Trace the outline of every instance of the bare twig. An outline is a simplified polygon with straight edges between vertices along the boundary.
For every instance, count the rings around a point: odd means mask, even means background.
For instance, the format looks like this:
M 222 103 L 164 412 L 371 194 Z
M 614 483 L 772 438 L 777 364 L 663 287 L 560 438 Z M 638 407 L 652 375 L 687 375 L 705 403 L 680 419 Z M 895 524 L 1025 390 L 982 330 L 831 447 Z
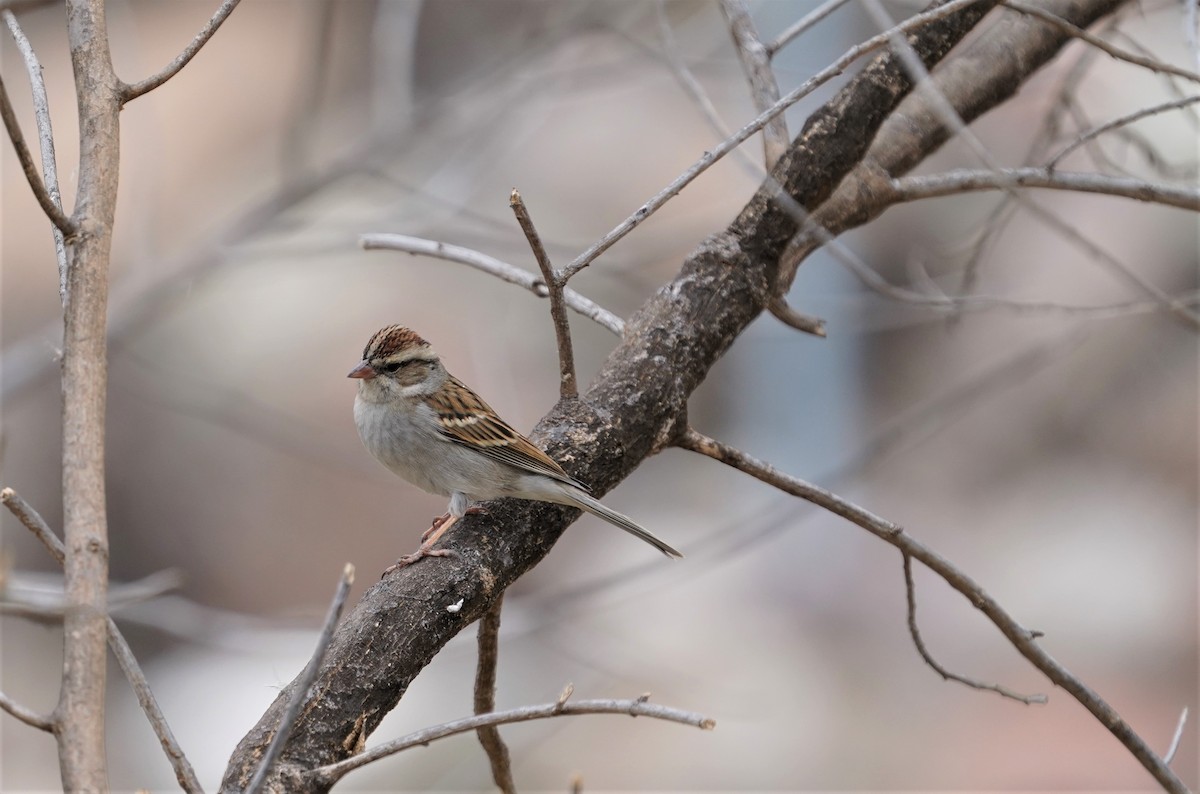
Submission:
M 62 211 L 62 202 L 57 173 L 53 133 L 45 82 L 41 65 L 32 46 L 11 10 L 5 9 L 2 15 L 25 64 L 30 83 L 36 124 L 38 133 L 44 181 L 50 201 Z M 56 223 L 52 228 L 59 271 L 59 282 L 60 300 L 64 307 L 66 303 L 67 255 L 63 231 Z
M 1103 174 L 1055 171 L 1048 167 L 1026 167 L 1000 170 L 981 170 L 961 169 L 933 175 L 906 176 L 891 180 L 890 185 L 894 200 L 898 202 L 945 196 L 965 192 L 1023 187 L 1094 193 L 1132 199 L 1200 212 L 1200 189 L 1153 182 L 1133 178 L 1108 176 Z
M 812 502 L 848 520 L 921 562 L 964 596 L 991 621 L 1020 653 L 1056 685 L 1064 689 L 1093 714 L 1169 792 L 1186 792 L 1187 788 L 1178 777 L 1112 707 L 1099 695 L 1042 649 L 1036 641 L 1040 634 L 1023 627 L 989 594 L 976 582 L 946 559 L 905 532 L 903 528 L 833 494 L 826 490 L 781 472 L 769 464 L 700 434 L 690 428 L 677 441 L 678 446 L 711 457 L 782 491 Z
M 62 543 L 49 527 L 40 514 L 11 488 L 7 487 L 0 491 L 0 500 L 21 523 L 33 533 L 61 566 L 65 561 L 65 550 Z
M 110 615 L 106 617 L 106 627 L 107 642 L 131 686 L 169 761 L 182 788 L 189 794 L 200 794 L 202 790 L 194 771 L 171 731 L 127 642 Z M 37 536 L 60 565 L 65 563 L 66 550 L 64 545 L 48 526 L 42 517 L 11 488 L 4 488 L 0 493 L 0 500 L 28 528 Z
M 162 85 L 182 70 L 211 38 L 220 26 L 238 5 L 241 0 L 225 0 L 203 28 L 174 60 L 158 73 L 134 84 L 121 84 L 119 91 L 122 106 Z
M 2 77 L 0 77 L 0 114 L 27 181 L 36 199 L 46 215 L 56 228 L 66 236 L 72 235 L 75 230 L 74 224 L 57 205 L 38 175 L 37 170 L 23 136 Z
M 17 703 L 0 691 L 0 709 L 6 712 L 23 723 L 29 726 L 45 732 L 54 733 L 56 729 L 56 723 L 53 718 L 41 715 Z
M 365 250 L 394 250 L 417 255 L 423 255 L 467 265 L 525 289 L 540 297 L 548 297 L 549 291 L 545 282 L 532 273 L 472 249 L 422 238 L 396 234 L 374 233 L 360 236 L 360 243 Z M 564 301 L 567 307 L 619 336 L 624 332 L 624 322 L 620 318 L 569 287 L 563 289 Z
M 770 53 L 763 43 L 744 0 L 720 0 L 719 5 L 727 21 L 739 59 L 750 86 L 752 99 L 756 112 L 766 111 L 779 101 L 779 89 L 770 62 Z M 785 115 L 779 114 L 772 118 L 763 128 L 764 166 L 769 171 L 786 151 L 790 142 Z
M 828 0 L 786 29 L 771 43 L 766 48 L 769 56 L 773 58 L 780 50 L 798 36 L 831 14 L 843 5 L 847 4 L 851 0 Z
M 919 631 L 916 616 L 916 597 L 909 553 L 902 553 L 907 602 L 907 622 L 911 637 L 922 659 L 945 680 L 952 680 L 963 684 L 971 688 L 996 692 L 1002 696 L 1027 704 L 1043 704 L 1049 701 L 1045 694 L 1023 695 L 998 684 L 989 683 L 956 674 L 948 671 L 933 658 L 925 646 Z
M 1135 112 L 1111 120 L 1103 124 L 1089 129 L 1067 145 L 1046 162 L 1045 168 L 1052 170 L 1056 168 L 1057 164 L 1070 153 L 1105 133 L 1122 127 L 1147 117 L 1200 102 L 1200 95 L 1195 95 L 1140 109 Z
M 293 696 L 282 716 L 276 733 L 263 756 L 254 775 L 245 789 L 244 794 L 258 794 L 266 782 L 271 768 L 282 752 L 302 707 L 308 698 L 309 691 L 316 679 L 354 580 L 355 567 L 347 562 L 344 568 L 312 656 L 301 675 Z
M 578 397 L 578 389 L 569 324 L 564 304 L 563 293 L 567 278 L 555 271 L 518 190 L 514 188 L 510 195 L 510 206 L 534 254 L 548 292 L 551 315 L 554 326 L 560 366 L 560 399 L 574 399 Z
M 483 727 L 557 717 L 587 714 L 626 714 L 633 717 L 646 717 L 680 723 L 711 731 L 715 726 L 715 721 L 698 714 L 648 703 L 642 698 L 622 700 L 587 700 L 572 702 L 557 702 L 533 706 L 528 706 L 461 719 L 424 729 L 388 742 L 353 757 L 308 772 L 311 781 L 322 786 L 331 786 L 349 772 L 385 757 L 453 735 L 476 730 Z
M 500 594 L 480 620 L 478 630 L 478 659 L 474 693 L 474 710 L 476 715 L 493 713 L 495 709 L 495 695 L 498 654 L 498 640 L 503 594 Z M 494 782 L 504 794 L 517 794 L 511 768 L 510 754 L 495 724 L 476 729 L 478 738 L 488 757 Z
M 1174 733 L 1170 744 L 1167 751 L 1163 757 L 1163 762 L 1169 765 L 1173 760 L 1178 750 L 1180 743 L 1186 724 L 1189 712 L 1188 708 L 1184 707 L 1181 713 Z
M 707 169 L 765 126 L 769 121 L 792 105 L 844 71 L 846 67 L 865 54 L 872 52 L 887 44 L 891 35 L 898 32 L 908 32 L 950 15 L 966 7 L 986 0 L 951 0 L 944 4 L 906 19 L 894 28 L 871 38 L 849 49 L 833 63 L 808 79 L 732 136 L 704 154 L 689 168 L 561 270 L 562 277 L 568 279 L 583 269 L 648 218 Z
M 1059 16 L 1042 8 L 1025 3 L 1020 0 L 1001 0 L 1001 4 L 1013 10 L 1034 17 L 1059 29 L 1068 35 L 1077 38 L 1117 59 L 1160 73 L 1182 78 L 1200 84 L 1200 73 L 1174 66 L 1161 59 L 1141 56 L 1119 48 L 1102 39 L 1091 34 Z

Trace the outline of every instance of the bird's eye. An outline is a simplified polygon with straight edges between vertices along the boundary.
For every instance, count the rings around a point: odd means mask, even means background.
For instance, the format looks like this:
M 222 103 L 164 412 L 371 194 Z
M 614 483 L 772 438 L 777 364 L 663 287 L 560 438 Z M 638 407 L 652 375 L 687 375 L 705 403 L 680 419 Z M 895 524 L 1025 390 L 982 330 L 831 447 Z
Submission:
M 411 358 L 410 360 L 394 361 L 384 365 L 383 369 L 389 373 L 394 373 L 412 363 Z

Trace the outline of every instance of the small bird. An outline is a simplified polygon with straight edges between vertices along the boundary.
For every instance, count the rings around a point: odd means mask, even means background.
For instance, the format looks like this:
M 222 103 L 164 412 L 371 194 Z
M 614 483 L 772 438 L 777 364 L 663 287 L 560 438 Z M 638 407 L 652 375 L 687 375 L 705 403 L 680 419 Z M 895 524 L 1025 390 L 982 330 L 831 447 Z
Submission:
M 422 537 L 423 542 L 418 551 L 400 558 L 384 574 L 428 556 L 444 556 L 450 552 L 430 548 L 452 523 L 468 513 L 482 512 L 473 502 L 510 497 L 567 505 L 589 512 L 649 543 L 671 558 L 683 555 L 627 517 L 601 504 L 589 494 L 586 486 L 567 475 L 557 463 L 497 415 L 477 394 L 448 372 L 428 342 L 407 327 L 392 325 L 375 332 L 365 347 L 362 360 L 347 376 L 360 380 L 353 410 L 359 434 L 369 452 L 392 472 L 428 492 L 451 497 L 447 514 L 438 518 Z

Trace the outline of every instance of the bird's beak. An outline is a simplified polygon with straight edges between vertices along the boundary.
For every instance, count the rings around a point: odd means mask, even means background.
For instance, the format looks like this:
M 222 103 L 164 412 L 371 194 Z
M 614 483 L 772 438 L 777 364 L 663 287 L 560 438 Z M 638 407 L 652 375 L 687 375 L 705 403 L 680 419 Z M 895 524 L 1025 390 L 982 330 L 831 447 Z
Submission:
M 348 377 L 358 379 L 369 380 L 376 377 L 377 373 L 365 359 L 348 373 Z

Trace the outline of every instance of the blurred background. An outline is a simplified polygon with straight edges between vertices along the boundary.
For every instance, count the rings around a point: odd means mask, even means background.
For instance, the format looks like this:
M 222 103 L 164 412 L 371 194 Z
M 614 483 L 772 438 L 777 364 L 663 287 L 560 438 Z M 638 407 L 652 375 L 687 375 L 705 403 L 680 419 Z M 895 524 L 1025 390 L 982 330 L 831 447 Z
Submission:
M 345 378 L 372 331 L 394 321 L 412 326 L 515 427 L 527 431 L 557 400 L 557 356 L 546 302 L 461 265 L 358 247 L 362 232 L 398 232 L 462 245 L 537 271 L 506 202 L 519 187 L 556 265 L 565 264 L 721 140 L 670 66 L 685 62 L 730 129 L 756 116 L 724 19 L 714 3 L 246 0 L 189 67 L 123 112 L 121 190 L 112 271 L 108 473 L 112 577 L 142 593 L 178 576 L 173 592 L 117 613 L 170 723 L 206 787 L 215 787 L 234 746 L 306 660 L 343 563 L 359 568 L 352 603 L 445 506 L 380 468 L 361 447 L 350 416 L 355 384 Z M 968 572 L 1162 753 L 1185 706 L 1194 714 L 1173 767 L 1197 787 L 1197 346 L 1195 333 L 1159 311 L 1071 312 L 1062 308 L 1139 299 L 1110 269 L 1026 211 L 993 233 L 977 265 L 977 293 L 1052 306 L 947 315 L 877 296 L 822 253 L 803 264 L 790 302 L 829 321 L 827 340 L 802 335 L 764 315 L 737 342 L 690 403 L 694 426 L 896 521 Z M 587 516 L 505 598 L 497 707 L 549 702 L 571 681 L 579 698 L 641 695 L 717 719 L 715 733 L 610 717 L 563 719 L 505 728 L 520 789 L 565 791 L 577 775 L 586 790 L 1149 789 L 1151 778 L 1079 704 L 1044 681 L 965 600 L 918 567 L 920 625 L 932 653 L 950 670 L 1051 697 L 1032 707 L 943 681 L 918 658 L 907 632 L 901 560 L 895 550 L 845 522 L 690 452 L 665 451 L 605 498 L 687 554 L 677 565 Z M 5 142 L 2 201 L 0 478 L 61 527 L 57 276 L 50 233 Z M 732 219 L 760 182 L 761 142 L 752 138 L 571 282 L 572 286 L 624 317 L 672 277 L 689 251 Z M 1075 46 L 972 127 L 1003 163 L 1017 166 L 1071 85 L 1059 143 L 1095 123 L 1180 95 L 1180 84 Z M 977 194 L 899 207 L 843 241 L 890 281 L 953 293 L 1001 198 Z M 1173 295 L 1197 289 L 1197 224 L 1192 214 L 1095 195 L 1037 194 L 1088 239 Z M 166 65 L 207 21 L 217 2 L 110 2 L 110 34 L 117 73 L 132 82 Z M 349 776 L 338 790 L 489 790 L 486 758 L 471 735 L 408 752 Z M 470 713 L 476 646 L 468 628 L 423 673 L 369 744 Z M 61 633 L 54 623 L 3 615 L 0 689 L 39 712 L 54 708 L 61 665 Z M 113 789 L 175 790 L 173 775 L 117 668 L 110 671 L 109 746 Z M 18 13 L 46 69 L 66 204 L 73 202 L 77 127 L 63 10 L 54 4 Z M 1176 111 L 1133 127 L 1158 156 L 1119 136 L 1100 139 L 1108 166 L 1150 178 L 1195 180 L 1197 117 Z M 784 93 L 879 28 L 852 4 L 782 50 L 773 62 Z M 58 766 L 52 738 L 0 717 L 0 789 L 57 790 Z M 0 514 L 0 549 L 10 598 L 51 598 L 62 577 L 28 531 Z M 1177 3 L 1149 1 L 1118 21 L 1113 39 L 1179 65 L 1190 64 Z M 615 342 L 609 332 L 573 316 L 577 364 L 586 384 Z M 23 65 L 8 35 L 0 37 L 0 65 L 29 140 L 35 139 Z M 814 2 L 751 3 L 758 30 L 769 40 L 815 7 Z M 978 165 L 968 149 L 951 144 L 921 170 Z M 832 84 L 789 111 L 791 133 L 837 86 Z M 1091 171 L 1096 151 L 1075 154 L 1066 166 Z M 917 7 L 888 2 L 897 20 Z

